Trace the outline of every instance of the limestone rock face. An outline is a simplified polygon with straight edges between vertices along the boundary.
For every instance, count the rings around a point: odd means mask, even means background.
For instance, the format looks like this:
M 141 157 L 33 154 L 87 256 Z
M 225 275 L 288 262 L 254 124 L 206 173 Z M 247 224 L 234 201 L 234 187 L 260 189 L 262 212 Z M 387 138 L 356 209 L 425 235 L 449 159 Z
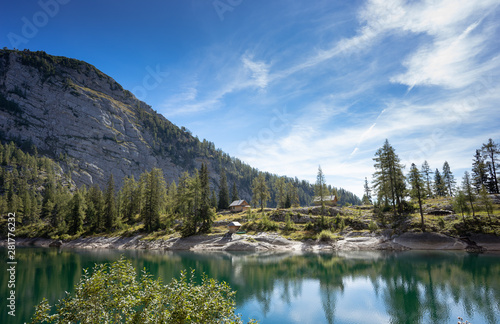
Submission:
M 5 140 L 15 140 L 19 143 L 34 144 L 40 153 L 57 159 L 67 171 L 71 171 L 73 180 L 79 185 L 84 184 L 88 186 L 97 183 L 103 187 L 111 171 L 118 183 L 125 176 L 134 175 L 137 179 L 140 174 L 155 167 L 162 168 L 167 180 L 177 179 L 184 170 L 183 166 L 173 162 L 169 154 L 159 154 L 154 149 L 154 136 L 141 119 L 144 115 L 167 120 L 157 114 L 145 103 L 138 100 L 115 81 L 87 63 L 71 59 L 54 57 L 44 54 L 4 50 L 0 50 L 0 135 Z

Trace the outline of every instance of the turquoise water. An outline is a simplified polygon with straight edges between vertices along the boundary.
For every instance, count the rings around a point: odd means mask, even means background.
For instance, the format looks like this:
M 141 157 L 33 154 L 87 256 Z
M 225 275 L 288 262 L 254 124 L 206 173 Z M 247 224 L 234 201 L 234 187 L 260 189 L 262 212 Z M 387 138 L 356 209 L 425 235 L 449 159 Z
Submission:
M 243 315 L 243 319 L 254 318 L 263 323 L 456 323 L 460 315 L 474 324 L 489 323 L 500 323 L 500 255 L 484 254 L 480 255 L 461 252 L 352 252 L 296 255 L 288 253 L 209 253 L 97 250 L 69 250 L 50 248 L 18 248 L 16 252 L 16 317 L 8 316 L 7 304 L 9 275 L 6 271 L 0 278 L 0 288 L 2 295 L 1 323 L 22 323 L 30 318 L 36 305 L 45 297 L 53 304 L 76 284 L 84 268 L 90 268 L 96 263 L 115 261 L 122 255 L 131 259 L 138 270 L 144 267 L 151 273 L 167 282 L 173 277 L 177 277 L 182 269 L 196 269 L 198 273 L 205 272 L 210 276 L 228 282 L 236 291 L 237 312 Z M 3 260 L 7 258 L 6 249 L 0 249 Z

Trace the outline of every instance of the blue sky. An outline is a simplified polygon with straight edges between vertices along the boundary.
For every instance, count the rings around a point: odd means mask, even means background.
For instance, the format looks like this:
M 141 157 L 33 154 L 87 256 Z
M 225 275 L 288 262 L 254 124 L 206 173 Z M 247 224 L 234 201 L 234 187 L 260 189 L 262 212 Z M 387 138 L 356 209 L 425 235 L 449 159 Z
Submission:
M 39 1 L 3 1 L 0 5 L 0 47 L 43 50 L 50 54 L 72 57 L 87 61 L 112 77 L 178 126 L 185 126 L 201 139 L 206 138 L 228 153 L 263 171 L 315 181 L 318 165 L 322 167 L 330 184 L 350 190 L 361 196 L 364 177 L 372 178 L 374 152 L 388 139 L 408 169 L 412 162 L 420 165 L 427 159 L 432 169 L 440 168 L 448 160 L 456 178 L 460 179 L 466 169 L 470 169 L 474 152 L 490 138 L 500 142 L 500 85 L 500 0 L 475 1 L 449 0 L 403 1 L 392 0 L 348 1 L 326 0 L 309 1 L 211 0 L 112 1 L 43 0 Z

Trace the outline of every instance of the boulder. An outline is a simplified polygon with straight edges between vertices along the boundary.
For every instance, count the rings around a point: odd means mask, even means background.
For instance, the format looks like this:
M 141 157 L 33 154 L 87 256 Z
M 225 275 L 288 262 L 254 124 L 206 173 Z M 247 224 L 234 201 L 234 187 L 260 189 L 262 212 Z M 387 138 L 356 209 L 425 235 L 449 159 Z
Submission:
M 293 242 L 289 240 L 278 235 L 268 234 L 262 233 L 253 238 L 257 241 L 268 243 L 274 245 L 290 245 L 294 244 Z
M 53 242 L 49 244 L 49 247 L 58 247 L 62 246 L 63 243 L 62 240 L 54 240 Z
M 415 250 L 465 250 L 468 245 L 464 242 L 458 239 L 452 237 L 437 233 L 411 233 L 407 232 L 394 239 L 393 242 L 408 248 Z
M 475 242 L 478 246 L 482 247 L 488 251 L 500 251 L 500 237 L 495 235 L 483 234 L 473 234 L 468 238 L 472 241 Z

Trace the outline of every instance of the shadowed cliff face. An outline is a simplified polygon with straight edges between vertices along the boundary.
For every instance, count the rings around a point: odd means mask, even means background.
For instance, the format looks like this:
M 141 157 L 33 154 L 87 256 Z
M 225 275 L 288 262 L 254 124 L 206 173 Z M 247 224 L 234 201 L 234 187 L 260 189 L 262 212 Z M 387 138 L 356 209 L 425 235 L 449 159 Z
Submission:
M 186 163 L 177 157 L 177 161 L 173 162 L 167 151 L 161 149 L 153 134 L 143 122 L 148 119 L 160 119 L 163 124 L 185 136 L 181 130 L 153 111 L 150 107 L 136 99 L 131 93 L 125 90 L 115 81 L 87 63 L 72 59 L 50 56 L 42 52 L 22 52 L 3 50 L 0 53 L 0 127 L 3 139 L 24 143 L 34 144 L 39 152 L 59 160 L 66 170 L 70 170 L 76 183 L 90 185 L 95 183 L 103 186 L 111 172 L 120 183 L 122 177 L 133 175 L 137 179 L 141 173 L 154 167 L 162 168 L 167 180 L 177 179 L 182 171 L 189 170 L 196 166 L 194 162 Z M 178 140 L 173 136 L 173 145 Z

